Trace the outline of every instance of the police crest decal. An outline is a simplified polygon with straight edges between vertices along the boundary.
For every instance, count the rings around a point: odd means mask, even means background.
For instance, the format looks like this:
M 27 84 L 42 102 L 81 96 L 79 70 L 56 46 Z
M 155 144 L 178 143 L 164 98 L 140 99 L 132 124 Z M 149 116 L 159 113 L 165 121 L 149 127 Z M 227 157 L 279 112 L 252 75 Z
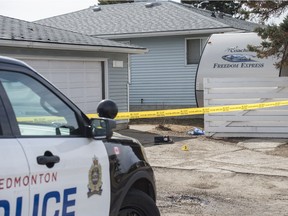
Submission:
M 101 165 L 100 165 L 98 160 L 96 156 L 94 156 L 92 160 L 93 162 L 89 170 L 89 174 L 88 177 L 89 181 L 88 186 L 88 194 L 87 192 L 88 198 L 96 194 L 101 195 L 102 193 L 102 172 Z

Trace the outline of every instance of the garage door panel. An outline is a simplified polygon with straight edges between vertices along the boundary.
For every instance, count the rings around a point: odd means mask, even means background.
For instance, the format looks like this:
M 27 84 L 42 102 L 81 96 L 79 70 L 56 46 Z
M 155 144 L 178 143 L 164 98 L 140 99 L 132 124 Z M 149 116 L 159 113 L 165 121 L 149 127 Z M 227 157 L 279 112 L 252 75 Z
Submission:
M 91 82 L 100 83 L 102 83 L 98 81 L 101 81 L 101 74 L 95 74 L 94 72 L 94 74 L 90 72 L 91 73 L 87 73 L 86 76 L 86 81 Z
M 96 92 L 100 90 L 97 90 L 97 88 L 93 88 L 93 90 L 91 89 L 88 91 L 83 90 L 83 87 L 82 89 L 78 88 L 76 90 L 76 88 L 74 89 L 70 89 L 70 91 L 71 97 L 69 98 L 77 100 L 76 99 L 78 100 L 76 101 L 86 101 L 90 100 L 91 101 L 95 101 L 95 98 L 98 102 L 100 98 L 101 101 L 101 99 L 100 95 L 95 95 L 95 90 Z
M 63 72 L 55 71 L 55 74 L 49 74 L 51 75 L 51 79 L 48 79 L 52 82 L 56 82 L 63 83 L 63 82 L 67 83 L 67 75 L 66 71 L 65 73 Z M 46 74 L 45 75 L 47 74 L 42 72 L 44 74 L 42 75 Z
M 80 61 L 75 60 L 71 61 L 67 60 L 53 60 L 25 59 L 24 61 L 30 65 L 37 71 L 54 84 L 58 88 L 78 106 L 86 113 L 95 112 L 97 104 L 102 100 L 102 75 L 101 62 L 97 61 Z
M 72 87 L 74 88 L 70 88 L 70 93 L 72 98 L 84 98 L 85 96 L 85 90 L 82 88 Z
M 48 68 L 49 62 L 50 61 L 44 60 L 36 60 L 38 61 L 30 60 L 25 60 L 27 59 L 23 60 L 29 65 L 32 67 L 36 68 L 36 67 L 40 69 Z
M 80 102 L 76 103 L 78 102 L 74 102 L 81 110 L 86 109 L 90 111 L 88 112 L 92 114 L 97 112 L 96 111 L 96 110 L 98 103 L 94 102 L 88 102 L 82 103 Z
M 68 65 L 68 68 L 75 69 L 82 69 L 83 68 L 85 64 L 88 64 L 84 61 L 70 61 Z
M 78 81 L 74 79 L 70 80 L 72 79 L 67 80 L 69 81 L 69 86 L 73 88 L 78 86 L 83 88 L 83 85 L 85 85 L 85 80 L 83 79 L 79 79 Z
M 89 68 L 91 69 L 98 68 L 96 69 L 101 70 L 101 63 L 99 62 L 93 61 L 89 61 L 88 63 L 88 60 L 85 64 L 85 66 L 88 70 Z
M 70 64 L 71 64 L 71 61 L 68 62 L 64 60 L 63 61 L 61 60 L 48 60 L 50 68 L 53 69 L 59 70 L 63 69 L 64 70 L 68 69 Z
M 92 111 L 90 112 L 93 113 L 97 113 L 96 109 L 97 111 L 97 107 L 98 103 L 92 102 L 87 102 L 86 104 L 86 108 Z
M 96 89 L 101 90 L 101 86 L 97 86 L 95 87 L 95 82 L 87 82 L 86 81 L 85 86 L 87 89 L 91 89 L 96 88 Z
M 87 87 L 86 96 L 89 97 L 95 97 L 95 96 L 100 98 L 102 96 L 100 95 L 95 95 L 95 92 L 99 92 L 102 90 L 99 88 L 95 88 L 97 87 L 91 88 L 92 87 L 88 88 Z
M 69 89 L 69 86 L 67 80 L 66 82 L 56 81 L 50 80 L 51 82 L 52 83 L 57 87 L 60 89 Z
M 38 61 L 33 60 L 23 59 L 23 61 L 24 61 L 34 69 L 45 77 L 46 79 L 51 80 L 52 77 L 50 76 L 49 67 L 49 63 L 50 65 L 49 61 L 45 60 L 36 60 Z
M 73 97 L 69 99 L 73 100 L 72 101 L 78 105 L 79 104 L 83 104 L 87 102 L 88 101 L 83 98 L 79 98 L 75 97 L 74 99 Z
M 77 89 L 81 88 L 82 90 L 86 85 L 86 83 L 84 81 L 80 82 L 71 82 L 70 80 L 69 85 L 69 87 L 72 89 L 76 88 Z

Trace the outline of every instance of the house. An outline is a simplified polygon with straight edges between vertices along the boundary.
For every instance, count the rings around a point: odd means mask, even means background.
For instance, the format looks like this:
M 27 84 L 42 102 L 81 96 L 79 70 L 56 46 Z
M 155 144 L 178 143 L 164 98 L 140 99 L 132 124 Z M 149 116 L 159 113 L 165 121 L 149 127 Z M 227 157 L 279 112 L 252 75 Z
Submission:
M 195 94 L 195 77 L 202 50 L 208 37 L 214 33 L 239 32 L 252 32 L 258 25 L 253 23 L 235 19 L 222 13 L 218 14 L 192 7 L 188 5 L 168 1 L 158 2 L 140 2 L 95 6 L 79 11 L 37 21 L 37 23 L 77 32 L 88 35 L 134 44 L 148 48 L 149 52 L 143 55 L 130 55 L 131 76 L 130 89 L 130 104 L 131 110 L 141 110 L 171 108 L 192 107 L 196 105 Z
M 28 22 L 4 16 L 0 16 L 0 55 L 12 57 L 23 60 L 39 72 L 49 80 L 65 94 L 86 113 L 96 113 L 97 104 L 104 98 L 110 98 L 116 102 L 120 111 L 128 111 L 128 105 L 129 101 L 127 84 L 129 79 L 128 66 L 128 55 L 142 53 L 146 52 L 146 48 L 137 46 L 119 43 L 114 41 L 87 36 L 82 34 L 56 28 L 44 26 L 40 24 Z

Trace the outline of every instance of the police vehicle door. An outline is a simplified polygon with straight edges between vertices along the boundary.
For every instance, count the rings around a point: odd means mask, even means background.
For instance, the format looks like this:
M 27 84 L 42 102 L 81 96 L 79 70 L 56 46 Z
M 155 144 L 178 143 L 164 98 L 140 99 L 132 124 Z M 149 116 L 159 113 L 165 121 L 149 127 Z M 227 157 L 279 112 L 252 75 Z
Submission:
M 4 85 L 16 117 L 18 132 L 15 130 L 24 150 L 30 167 L 29 184 L 30 188 L 30 211 L 29 215 L 36 216 L 63 215 L 108 215 L 110 206 L 110 187 L 109 164 L 107 153 L 102 141 L 87 138 L 80 132 L 81 116 L 67 104 L 65 98 L 60 99 L 61 95 L 45 86 L 37 80 L 29 76 L 22 74 L 7 73 L 10 84 Z M 27 195 L 23 200 L 29 199 Z
M 7 216 L 14 215 L 18 216 L 22 214 L 23 215 L 28 215 L 29 209 L 29 200 L 27 199 L 29 196 L 29 187 L 28 183 L 29 175 L 29 171 L 27 161 L 24 153 L 21 146 L 17 140 L 13 138 L 7 114 L 4 108 L 3 101 L 7 101 L 7 96 L 3 89 L 2 83 L 6 82 L 5 78 L 1 77 L 1 71 L 0 74 L 0 215 Z

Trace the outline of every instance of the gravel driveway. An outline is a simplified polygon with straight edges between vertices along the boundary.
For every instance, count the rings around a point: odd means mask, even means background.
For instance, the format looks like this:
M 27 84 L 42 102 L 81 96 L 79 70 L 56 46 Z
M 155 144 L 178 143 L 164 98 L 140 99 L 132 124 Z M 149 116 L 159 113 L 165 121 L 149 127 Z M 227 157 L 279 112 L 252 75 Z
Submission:
M 158 193 L 158 199 L 157 203 L 163 216 L 198 216 L 202 215 L 225 216 L 237 215 L 249 216 L 263 216 L 267 215 L 288 216 L 288 144 L 288 140 L 267 140 L 256 139 L 228 140 L 216 140 L 200 136 L 188 136 L 180 131 L 157 131 L 153 125 L 132 125 L 129 130 L 120 131 L 122 133 L 137 138 L 144 144 L 149 162 L 154 168 Z M 156 146 L 153 142 L 153 137 L 160 135 L 170 135 L 174 142 L 169 144 L 165 143 Z M 175 127 L 182 130 L 188 128 L 181 128 L 181 126 Z

